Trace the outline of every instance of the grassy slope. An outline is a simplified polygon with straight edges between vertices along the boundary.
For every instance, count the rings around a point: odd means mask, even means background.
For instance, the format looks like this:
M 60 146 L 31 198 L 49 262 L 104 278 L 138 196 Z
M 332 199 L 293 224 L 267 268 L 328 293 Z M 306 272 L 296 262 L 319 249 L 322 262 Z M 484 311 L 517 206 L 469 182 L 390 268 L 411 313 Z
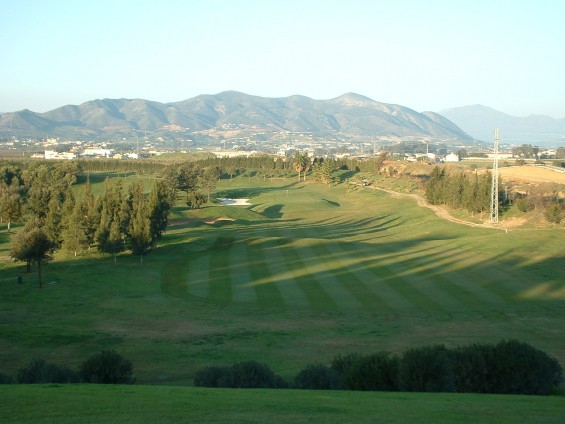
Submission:
M 565 413 L 561 397 L 546 397 L 394 393 L 338 392 L 274 390 L 241 390 L 138 386 L 39 386 L 0 386 L 0 418 L 4 424 L 24 423 L 28 424 L 50 422 L 61 424 L 108 423 L 200 422 L 213 423 L 239 422 L 252 423 L 360 423 L 364 422 L 411 423 L 507 423 L 511 424 L 528 423 L 562 423 Z
M 273 182 L 243 179 L 223 184 L 218 197 L 251 197 L 252 207 L 209 207 L 195 212 L 175 209 L 172 218 L 177 225 L 171 227 L 161 246 L 140 265 L 138 259 L 128 254 L 121 255 L 116 266 L 111 258 L 91 254 L 76 258 L 59 254 L 56 261 L 45 267 L 46 290 L 36 289 L 36 274 L 25 275 L 21 264 L 15 264 L 7 259 L 7 234 L 0 230 L 0 371 L 12 375 L 35 356 L 76 367 L 88 354 L 113 347 L 134 362 L 139 383 L 190 384 L 194 371 L 203 366 L 252 359 L 264 361 L 287 378 L 310 362 L 327 362 L 338 353 L 386 351 L 398 352 L 412 346 L 436 343 L 452 345 L 519 338 L 547 351 L 565 365 L 565 347 L 560 330 L 565 319 L 564 303 L 562 231 L 500 231 L 469 228 L 440 220 L 431 212 L 408 200 L 392 199 L 386 194 L 365 190 L 347 193 L 344 187 L 328 188 L 315 183 Z M 209 225 L 193 219 L 220 216 L 236 219 Z M 17 274 L 24 275 L 25 285 L 15 285 Z

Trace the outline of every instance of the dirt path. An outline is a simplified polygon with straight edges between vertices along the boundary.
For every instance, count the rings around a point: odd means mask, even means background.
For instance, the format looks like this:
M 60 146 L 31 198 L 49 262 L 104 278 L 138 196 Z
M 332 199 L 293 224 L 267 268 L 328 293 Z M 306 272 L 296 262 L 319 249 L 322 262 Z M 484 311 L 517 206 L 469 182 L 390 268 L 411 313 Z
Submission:
M 454 223 L 465 225 L 472 227 L 502 230 L 506 231 L 506 228 L 502 228 L 494 225 L 493 224 L 483 223 L 482 224 L 470 222 L 451 216 L 446 210 L 439 206 L 429 204 L 422 196 L 417 194 L 403 193 L 398 192 L 374 186 L 367 186 L 369 188 L 382 191 L 388 193 L 395 198 L 410 198 L 416 201 L 418 205 L 431 209 L 439 217 Z

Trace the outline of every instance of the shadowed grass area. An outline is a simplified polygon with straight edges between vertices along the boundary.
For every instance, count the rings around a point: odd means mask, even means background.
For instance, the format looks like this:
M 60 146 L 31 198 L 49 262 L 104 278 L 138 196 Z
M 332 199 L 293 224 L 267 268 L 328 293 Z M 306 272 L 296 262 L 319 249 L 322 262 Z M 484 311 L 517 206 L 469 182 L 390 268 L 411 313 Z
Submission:
M 331 392 L 298 390 L 222 389 L 213 389 L 147 386 L 59 385 L 37 386 L 0 386 L 0 391 L 3 401 L 0 405 L 0 416 L 4 424 L 55 422 L 59 424 L 110 423 L 196 422 L 217 423 L 237 422 L 254 423 L 361 423 L 459 423 L 480 422 L 518 424 L 542 423 L 546 424 L 561 423 L 565 412 L 562 397 L 507 396 L 495 395 L 447 394 L 380 393 L 335 391 Z
M 91 354 L 103 349 L 115 349 L 135 363 L 135 375 L 140 383 L 191 384 L 194 372 L 203 366 L 255 359 L 269 363 L 275 371 L 288 379 L 309 362 L 328 363 L 335 355 L 353 352 L 402 351 L 410 347 L 440 343 L 450 346 L 515 338 L 530 343 L 565 362 L 565 346 L 562 341 L 562 325 L 565 320 L 565 288 L 562 278 L 564 260 L 562 230 L 536 230 L 502 231 L 471 228 L 441 220 L 431 211 L 412 202 L 362 188 L 348 193 L 345 187 L 327 187 L 313 182 L 300 183 L 241 178 L 220 185 L 221 197 L 251 197 L 251 206 L 208 206 L 195 212 L 178 205 L 171 215 L 172 224 L 158 247 L 143 262 L 128 253 L 119 254 L 117 261 L 93 251 L 75 258 L 61 252 L 44 269 L 46 288 L 38 290 L 36 273 L 26 274 L 24 266 L 8 260 L 9 241 L 0 227 L 0 371 L 13 376 L 34 357 L 75 367 Z M 23 276 L 24 285 L 16 285 L 16 276 Z M 208 224 L 216 218 L 232 219 Z

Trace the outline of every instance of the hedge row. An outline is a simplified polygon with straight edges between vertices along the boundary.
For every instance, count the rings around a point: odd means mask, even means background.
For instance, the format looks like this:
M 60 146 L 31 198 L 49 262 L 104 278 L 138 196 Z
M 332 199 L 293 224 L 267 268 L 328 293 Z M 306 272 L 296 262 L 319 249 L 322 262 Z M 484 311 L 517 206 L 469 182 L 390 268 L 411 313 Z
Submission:
M 563 381 L 562 369 L 556 359 L 528 344 L 513 340 L 491 344 L 475 344 L 451 349 L 438 345 L 409 349 L 399 356 L 383 352 L 368 355 L 354 354 L 336 356 L 330 366 L 319 364 L 311 364 L 299 372 L 290 383 L 285 383 L 281 377 L 274 374 L 267 365 L 253 361 L 234 364 L 230 367 L 206 367 L 197 372 L 194 381 L 195 386 L 211 387 L 266 388 L 289 387 L 300 389 L 333 390 L 338 389 L 372 391 L 456 392 L 546 395 Z
M 133 369 L 133 363 L 114 351 L 110 350 L 108 351 L 103 351 L 88 358 L 84 361 L 78 371 L 73 370 L 65 366 L 47 362 L 42 359 L 34 359 L 26 367 L 20 368 L 17 374 L 17 383 L 26 384 L 65 383 L 85 383 L 108 384 L 132 384 L 136 380 L 132 377 Z M 12 378 L 6 374 L 0 373 L 0 384 L 5 384 L 12 383 Z

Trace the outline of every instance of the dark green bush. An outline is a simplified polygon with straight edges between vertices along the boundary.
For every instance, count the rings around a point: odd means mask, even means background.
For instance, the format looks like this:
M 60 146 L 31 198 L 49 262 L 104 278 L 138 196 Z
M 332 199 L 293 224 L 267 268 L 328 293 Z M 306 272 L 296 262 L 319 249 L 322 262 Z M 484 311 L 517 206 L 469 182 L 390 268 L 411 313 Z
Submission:
M 321 364 L 311 364 L 300 371 L 295 377 L 293 383 L 293 387 L 299 389 L 326 390 L 335 390 L 340 389 L 340 375 L 333 369 Z
M 13 381 L 12 377 L 8 375 L 1 372 L 0 373 L 0 384 L 12 384 L 13 382 Z
M 103 351 L 88 358 L 83 363 L 80 370 L 80 375 L 83 381 L 88 383 L 103 384 L 133 384 L 135 380 L 132 375 L 133 371 L 133 365 L 131 361 L 122 357 L 123 356 L 112 350 L 107 351 Z
M 355 386 L 355 376 L 352 372 L 354 363 L 358 361 L 362 356 L 357 353 L 350 353 L 352 354 L 340 355 L 336 356 L 332 361 L 331 366 L 332 369 L 337 372 L 340 377 L 340 384 L 343 389 L 350 390 Z
M 399 361 L 397 357 L 385 352 L 380 352 L 375 354 L 367 355 L 352 354 L 344 356 L 337 356 L 332 362 L 332 368 L 340 374 L 342 388 L 350 390 L 356 390 L 393 391 L 397 389 L 397 381 Z
M 515 340 L 500 341 L 493 349 L 493 353 L 489 365 L 489 393 L 544 395 L 549 394 L 552 388 L 557 387 L 563 380 L 562 368 L 555 358 L 536 348 L 526 343 Z
M 234 364 L 230 367 L 209 366 L 197 371 L 195 375 L 194 382 L 195 386 L 208 387 L 245 388 L 281 388 L 289 386 L 281 377 L 277 375 L 265 364 L 259 363 L 255 361 L 247 361 Z
M 193 384 L 198 387 L 228 387 L 232 380 L 231 373 L 232 375 L 231 367 L 209 366 L 196 371 Z
M 19 369 L 17 376 L 17 382 L 23 384 L 59 383 L 75 383 L 79 381 L 79 377 L 77 373 L 67 367 L 51 363 L 49 363 L 42 359 L 35 359 L 30 362 L 28 366 L 23 368 Z
M 398 380 L 399 380 L 399 389 L 403 391 L 430 392 L 452 392 L 456 391 L 454 372 L 453 356 L 449 350 L 443 345 L 436 345 L 410 349 L 404 352 L 400 360 Z
M 492 361 L 494 345 L 473 344 L 473 345 L 459 347 L 452 350 L 452 354 L 454 381 L 457 392 L 480 393 L 485 393 L 489 392 L 489 386 L 490 372 L 489 368 Z
M 232 385 L 229 387 L 242 388 L 280 388 L 288 386 L 281 377 L 277 375 L 265 364 L 259 363 L 255 361 L 247 361 L 245 362 L 235 363 L 232 367 Z

